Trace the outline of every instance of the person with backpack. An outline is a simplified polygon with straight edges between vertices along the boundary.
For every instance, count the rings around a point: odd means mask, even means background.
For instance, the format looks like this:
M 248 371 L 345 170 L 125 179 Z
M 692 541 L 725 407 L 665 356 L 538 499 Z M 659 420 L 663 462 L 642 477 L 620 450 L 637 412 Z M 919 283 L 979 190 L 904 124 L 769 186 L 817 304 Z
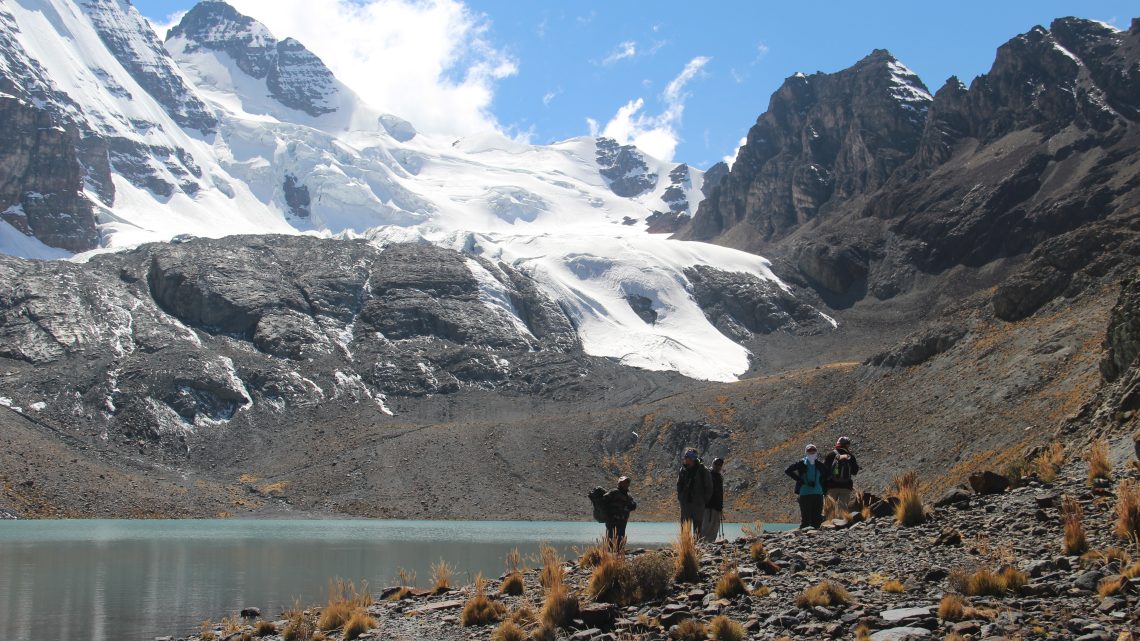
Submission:
M 718 536 L 723 514 L 723 478 L 722 471 L 725 459 L 718 457 L 713 460 L 710 472 L 713 487 L 712 495 L 706 505 L 703 517 L 701 532 L 702 539 L 710 543 L 715 542 Z
M 785 473 L 796 482 L 795 488 L 801 516 L 800 529 L 811 527 L 817 529 L 822 526 L 823 516 L 824 489 L 831 473 L 823 462 L 817 458 L 818 451 L 814 444 L 808 444 L 805 448 L 805 456 L 786 468 Z
M 695 448 L 688 448 L 683 455 L 683 464 L 678 473 L 677 490 L 677 496 L 680 507 L 682 523 L 689 521 L 694 533 L 700 536 L 702 529 L 702 523 L 706 505 L 712 497 L 713 485 L 711 474 L 701 461 Z
M 617 487 L 606 492 L 601 499 L 605 516 L 606 536 L 607 542 L 615 548 L 624 545 L 626 537 L 626 528 L 630 513 L 636 509 L 637 503 L 629 493 L 630 481 L 629 476 L 621 476 L 618 480 Z
M 836 442 L 835 449 L 826 456 L 824 463 L 830 472 L 830 477 L 827 487 L 827 495 L 834 499 L 841 510 L 846 511 L 850 509 L 853 492 L 853 480 L 860 470 L 855 456 L 850 452 L 851 438 L 842 435 Z

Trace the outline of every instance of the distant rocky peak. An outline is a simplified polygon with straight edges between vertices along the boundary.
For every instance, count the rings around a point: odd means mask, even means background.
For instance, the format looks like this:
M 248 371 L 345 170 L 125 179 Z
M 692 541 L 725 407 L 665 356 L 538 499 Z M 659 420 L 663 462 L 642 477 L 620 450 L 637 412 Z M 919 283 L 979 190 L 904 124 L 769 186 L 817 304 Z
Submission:
M 612 191 L 617 195 L 623 197 L 636 197 L 652 189 L 657 183 L 658 177 L 657 173 L 651 173 L 642 153 L 634 145 L 621 145 L 614 139 L 602 137 L 596 140 L 596 159 L 601 174 L 607 181 Z
M 318 57 L 293 38 L 278 39 L 260 22 L 239 12 L 222 0 L 206 0 L 194 6 L 167 35 L 167 42 L 177 38 L 185 41 L 185 51 L 191 53 L 204 50 L 227 54 L 240 70 L 253 78 L 265 81 L 271 95 L 284 106 L 316 116 L 336 111 L 336 97 L 340 90 L 339 84 L 331 71 Z

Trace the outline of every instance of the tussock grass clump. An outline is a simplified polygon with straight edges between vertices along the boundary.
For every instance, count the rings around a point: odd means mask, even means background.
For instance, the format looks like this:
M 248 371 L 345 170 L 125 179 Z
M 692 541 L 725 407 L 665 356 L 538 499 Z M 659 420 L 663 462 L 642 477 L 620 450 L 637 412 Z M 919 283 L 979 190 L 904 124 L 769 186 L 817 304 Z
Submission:
M 630 563 L 630 571 L 637 588 L 637 597 L 640 602 L 659 598 L 665 595 L 668 591 L 673 579 L 674 565 L 673 560 L 663 553 L 658 551 L 644 553 L 635 557 Z
M 511 621 L 505 621 L 496 629 L 492 636 L 492 641 L 526 641 L 526 634 L 522 627 Z
M 760 538 L 764 532 L 764 521 L 756 520 L 749 524 L 744 524 L 741 528 L 742 533 L 746 538 L 755 540 Z
M 523 575 L 517 571 L 512 571 L 505 576 L 502 582 L 499 590 L 501 594 L 513 596 L 521 596 L 525 591 L 525 585 Z
M 1130 579 L 1140 577 L 1140 561 L 1128 565 L 1120 572 L 1123 576 Z
M 254 629 L 254 635 L 258 637 L 263 637 L 278 634 L 278 629 L 275 623 L 271 621 L 260 620 L 256 622 Z
M 677 625 L 671 633 L 671 638 L 677 641 L 706 641 L 709 635 L 708 630 L 705 624 L 695 619 L 686 619 Z
M 210 620 L 204 620 L 199 624 L 200 630 L 199 638 L 203 641 L 213 641 L 216 637 L 214 630 L 214 623 Z
M 1092 443 L 1087 453 L 1086 458 L 1088 465 L 1088 480 L 1090 484 L 1095 484 L 1096 479 L 1111 479 L 1112 471 L 1112 467 L 1109 458 L 1109 452 L 1107 440 L 1100 438 Z
M 1063 444 L 1059 442 L 1054 442 L 1050 447 L 1036 457 L 1032 462 L 1031 467 L 1041 481 L 1049 483 L 1053 482 L 1056 478 L 1059 469 L 1063 464 L 1065 460 L 1065 452 Z
M 1097 589 L 1097 593 L 1102 597 L 1114 596 L 1121 593 L 1128 583 L 1128 579 L 1121 575 L 1113 575 L 1100 580 Z
M 454 567 L 442 559 L 437 563 L 431 565 L 433 590 L 437 592 L 444 592 L 451 589 L 454 572 Z
M 552 630 L 558 627 L 564 627 L 568 624 L 579 614 L 579 601 L 569 590 L 565 584 L 559 583 L 548 590 L 539 619 L 541 628 L 548 628 Z
M 525 627 L 537 623 L 538 619 L 537 615 L 528 604 L 524 604 L 517 609 L 513 611 L 508 615 L 507 620 L 521 627 Z
M 586 590 L 587 595 L 597 601 L 626 605 L 634 602 L 636 598 L 636 586 L 628 563 L 623 553 L 607 549 L 601 549 L 598 553 L 598 558 L 593 564 L 593 570 L 589 579 Z
M 299 603 L 295 603 L 293 608 L 285 613 L 286 624 L 282 632 L 283 641 L 311 641 L 316 628 L 311 621 L 306 617 Z
M 966 641 L 964 637 L 960 633 L 956 632 L 952 632 L 944 637 L 943 641 Z
M 895 520 L 900 525 L 908 527 L 925 523 L 926 517 L 919 486 L 917 472 L 912 470 L 895 477 L 893 484 L 895 496 L 899 499 L 895 512 Z
M 579 566 L 585 569 L 590 569 L 596 567 L 602 560 L 606 551 L 605 546 L 599 543 L 585 549 L 579 557 L 578 562 Z
M 850 521 L 852 517 L 851 512 L 840 507 L 837 500 L 830 496 L 826 496 L 824 502 L 824 520 L 828 521 L 836 519 L 842 519 Z
M 742 641 L 747 635 L 746 631 L 742 625 L 732 620 L 725 616 L 721 615 L 713 618 L 708 627 L 708 633 L 711 638 L 717 641 Z
M 1102 551 L 1090 551 L 1084 554 L 1080 558 L 1082 567 L 1095 566 L 1103 566 L 1115 561 L 1123 567 L 1131 563 L 1132 558 L 1130 554 L 1122 549 L 1113 547 Z
M 827 607 L 836 604 L 848 605 L 853 602 L 851 596 L 843 586 L 831 580 L 826 580 L 808 588 L 795 598 L 795 604 L 801 608 L 817 606 Z
M 715 586 L 715 593 L 719 598 L 728 599 L 732 599 L 736 597 L 747 593 L 747 589 L 737 570 L 731 569 L 724 573 L 717 582 Z
M 485 587 L 485 581 L 482 575 L 477 575 L 475 581 L 475 594 L 465 603 L 460 615 L 460 623 L 465 627 L 477 625 L 483 625 L 500 621 L 506 610 L 504 605 L 487 597 Z
M 940 602 L 938 609 L 938 618 L 944 621 L 962 621 L 965 617 L 967 608 L 967 604 L 964 598 L 957 594 L 945 594 Z
M 884 582 L 881 587 L 883 591 L 888 593 L 899 594 L 903 593 L 906 589 L 903 583 L 895 579 L 891 579 Z
M 767 551 L 762 541 L 755 541 L 750 545 L 749 554 L 750 552 L 750 557 L 753 561 L 758 562 L 767 559 Z
M 366 581 L 358 589 L 354 582 L 340 579 L 334 579 L 329 582 L 328 593 L 328 603 L 322 611 L 316 626 L 322 631 L 334 630 L 343 627 L 356 612 L 372 603 L 372 596 L 368 589 Z
M 695 535 L 690 522 L 686 521 L 681 523 L 678 537 L 673 544 L 673 548 L 676 554 L 674 579 L 678 582 L 683 583 L 691 583 L 699 581 L 699 551 Z
M 1121 482 L 1117 492 L 1115 534 L 1120 538 L 1131 541 L 1140 541 L 1140 487 L 1134 479 L 1126 479 Z
M 1089 546 L 1083 525 L 1083 510 L 1078 502 L 1072 497 L 1067 495 L 1062 498 L 1061 511 L 1061 516 L 1063 528 L 1063 543 L 1062 547 L 1065 554 L 1070 555 L 1080 555 L 1088 551 Z
M 871 637 L 871 628 L 865 623 L 861 623 L 855 628 L 854 632 L 856 641 L 868 641 Z
M 1001 597 L 1020 588 L 1028 583 L 1028 575 L 1012 567 L 1008 566 L 996 572 L 983 568 L 971 574 L 967 573 L 964 579 L 964 583 L 961 587 L 963 592 L 970 596 L 984 596 Z
M 362 611 L 356 611 L 346 623 L 343 630 L 343 639 L 350 641 L 359 637 L 366 632 L 377 627 L 378 623 L 373 617 Z
M 761 598 L 766 597 L 771 594 L 771 587 L 764 585 L 760 585 L 752 591 L 752 595 Z
M 564 577 L 563 560 L 554 548 L 544 543 L 540 544 L 540 559 L 542 566 L 539 576 L 539 580 L 540 584 L 545 590 L 549 590 L 556 586 L 562 585 L 564 581 Z

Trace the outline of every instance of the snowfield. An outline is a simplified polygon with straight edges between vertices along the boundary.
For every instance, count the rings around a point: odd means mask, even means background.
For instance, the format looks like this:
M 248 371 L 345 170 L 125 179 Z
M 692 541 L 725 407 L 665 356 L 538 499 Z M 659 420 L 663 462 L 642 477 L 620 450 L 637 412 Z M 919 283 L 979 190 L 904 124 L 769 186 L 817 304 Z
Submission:
M 114 201 L 105 203 L 92 188 L 87 194 L 97 207 L 103 252 L 169 239 L 181 234 L 212 237 L 256 233 L 308 233 L 332 237 L 364 237 L 378 244 L 400 241 L 431 242 L 506 262 L 532 276 L 571 315 L 587 352 L 641 368 L 676 371 L 699 379 L 732 380 L 748 369 L 749 352 L 712 327 L 692 297 L 683 269 L 700 264 L 777 281 L 763 258 L 718 246 L 673 240 L 647 233 L 645 219 L 655 211 L 670 211 L 663 198 L 678 165 L 642 155 L 633 170 L 650 187 L 634 197 L 617 196 L 599 166 L 597 139 L 582 137 L 544 146 L 524 144 L 492 131 L 457 140 L 418 131 L 413 124 L 367 105 L 314 61 L 280 76 L 325 92 L 316 103 L 333 111 L 316 116 L 285 104 L 272 96 L 266 81 L 247 74 L 221 46 L 241 37 L 262 48 L 278 43 L 261 25 L 222 24 L 208 33 L 219 42 L 203 44 L 181 35 L 165 40 L 165 50 L 152 48 L 147 23 L 131 5 L 113 0 L 21 0 L 3 7 L 13 14 L 24 51 L 79 108 L 74 115 L 96 133 L 185 154 L 201 175 L 189 177 L 152 158 L 148 171 L 176 186 L 170 195 L 156 194 L 137 177 L 114 171 Z M 193 94 L 179 98 L 185 104 L 204 103 L 217 119 L 216 131 L 204 132 L 181 126 L 171 117 L 169 100 L 162 102 L 130 71 L 132 61 L 162 70 Z M 0 251 L 24 257 L 60 258 L 66 255 L 0 222 Z M 682 198 L 693 212 L 701 197 L 702 173 L 685 167 Z M 129 45 L 116 54 L 102 40 L 93 17 L 113 26 Z M 633 312 L 628 296 L 649 298 L 658 319 L 650 324 Z M 486 301 L 517 317 L 503 297 L 488 289 Z

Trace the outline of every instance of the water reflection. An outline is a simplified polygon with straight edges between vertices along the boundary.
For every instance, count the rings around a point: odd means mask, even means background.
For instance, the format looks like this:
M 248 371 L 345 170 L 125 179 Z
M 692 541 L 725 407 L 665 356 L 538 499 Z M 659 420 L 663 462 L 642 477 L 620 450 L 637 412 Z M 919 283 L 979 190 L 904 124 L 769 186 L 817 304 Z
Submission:
M 165 634 L 185 635 L 196 629 L 202 618 L 232 613 L 246 606 L 259 606 L 267 616 L 274 616 L 297 600 L 308 605 L 324 599 L 326 581 L 333 577 L 368 581 L 371 586 L 390 585 L 401 567 L 418 574 L 421 586 L 428 583 L 431 564 L 442 558 L 458 568 L 457 581 L 465 581 L 476 572 L 497 577 L 503 570 L 503 557 L 515 546 L 526 555 L 536 554 L 539 542 L 545 541 L 564 549 L 593 542 L 601 533 L 601 524 L 548 522 L 332 521 L 32 521 L 0 522 L 0 639 L 11 641 L 102 641 L 130 639 L 150 640 Z M 629 534 L 633 545 L 657 545 L 669 542 L 676 532 L 674 524 L 631 524 Z M 731 539 L 739 535 L 738 525 L 724 528 Z

